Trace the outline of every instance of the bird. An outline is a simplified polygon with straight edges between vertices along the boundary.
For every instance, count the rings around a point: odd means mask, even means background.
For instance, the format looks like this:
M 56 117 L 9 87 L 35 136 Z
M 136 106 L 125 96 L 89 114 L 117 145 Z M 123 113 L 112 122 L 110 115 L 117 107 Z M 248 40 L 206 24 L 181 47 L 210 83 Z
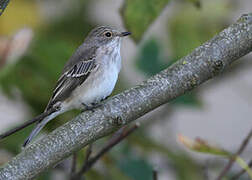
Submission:
M 69 111 L 73 109 L 92 110 L 100 105 L 100 102 L 108 97 L 112 92 L 116 84 L 121 67 L 121 58 L 120 51 L 122 38 L 131 34 L 130 32 L 122 32 L 108 26 L 100 26 L 91 30 L 81 45 L 77 49 L 66 63 L 54 89 L 51 97 L 43 113 L 37 116 L 33 119 L 20 126 L 0 135 L 0 140 L 31 124 L 37 122 L 35 127 L 25 141 L 22 147 L 26 147 L 48 122 L 64 112 Z

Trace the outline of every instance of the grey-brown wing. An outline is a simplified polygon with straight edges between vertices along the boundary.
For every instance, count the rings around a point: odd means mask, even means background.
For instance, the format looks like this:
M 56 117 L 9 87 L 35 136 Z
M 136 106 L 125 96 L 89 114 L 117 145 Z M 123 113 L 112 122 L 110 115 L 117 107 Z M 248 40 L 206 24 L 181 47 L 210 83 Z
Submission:
M 68 71 L 64 72 L 58 81 L 54 90 L 50 101 L 46 109 L 48 109 L 53 106 L 56 102 L 65 100 L 66 99 L 70 96 L 73 90 L 80 85 L 87 79 L 89 75 L 96 66 L 95 61 L 95 59 L 91 59 L 84 61 L 84 60 L 77 63 L 73 66 Z

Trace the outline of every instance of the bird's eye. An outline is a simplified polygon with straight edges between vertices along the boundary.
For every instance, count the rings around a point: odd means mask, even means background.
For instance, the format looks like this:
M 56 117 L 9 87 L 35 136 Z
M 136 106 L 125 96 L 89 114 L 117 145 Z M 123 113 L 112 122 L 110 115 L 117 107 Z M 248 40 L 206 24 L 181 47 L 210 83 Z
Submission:
M 112 33 L 110 32 L 106 32 L 105 35 L 107 37 L 111 37 L 112 35 Z

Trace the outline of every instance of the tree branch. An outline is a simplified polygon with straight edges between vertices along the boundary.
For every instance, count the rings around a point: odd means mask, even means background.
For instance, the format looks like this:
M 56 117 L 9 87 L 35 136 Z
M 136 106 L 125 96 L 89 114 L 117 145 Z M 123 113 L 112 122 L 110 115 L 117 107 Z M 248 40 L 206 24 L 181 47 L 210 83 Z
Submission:
M 155 180 L 158 180 L 158 174 L 157 170 L 153 170 L 152 172 L 153 174 L 153 178 L 151 179 Z
M 77 152 L 73 153 L 72 159 L 72 163 L 71 167 L 70 176 L 71 177 L 75 174 L 76 170 L 77 158 L 77 153 L 75 153 Z
M 29 179 L 33 178 L 45 170 L 53 166 L 80 149 L 102 137 L 110 134 L 124 125 L 133 121 L 163 104 L 177 97 L 198 86 L 202 83 L 215 76 L 224 70 L 234 61 L 252 51 L 252 13 L 242 16 L 237 22 L 229 27 L 201 46 L 197 48 L 189 55 L 181 59 L 173 65 L 135 87 L 125 91 L 113 97 L 100 107 L 96 109 L 94 113 L 87 111 L 78 116 L 52 132 L 45 137 L 29 146 L 0 169 L 0 179 Z

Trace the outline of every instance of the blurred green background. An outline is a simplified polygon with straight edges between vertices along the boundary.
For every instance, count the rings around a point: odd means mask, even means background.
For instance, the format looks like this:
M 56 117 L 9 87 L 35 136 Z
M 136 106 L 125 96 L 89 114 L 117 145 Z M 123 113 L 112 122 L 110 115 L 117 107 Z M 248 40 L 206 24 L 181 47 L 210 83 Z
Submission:
M 195 48 L 212 37 L 231 23 L 230 18 L 233 11 L 240 8 L 236 1 L 178 0 L 127 0 L 116 2 L 116 0 L 78 0 L 74 1 L 58 0 L 44 1 L 24 0 L 11 1 L 0 19 L 0 86 L 2 95 L 14 102 L 21 99 L 27 110 L 26 118 L 18 119 L 20 123 L 42 112 L 47 104 L 54 86 L 65 63 L 74 51 L 83 41 L 88 32 L 97 25 L 111 25 L 120 29 L 127 29 L 133 33 L 130 39 L 125 40 L 122 48 L 123 62 L 123 69 L 116 87 L 114 94 L 118 93 L 166 68 L 179 59 L 189 53 Z M 153 113 L 143 120 L 141 127 L 128 138 L 114 148 L 101 159 L 86 175 L 86 179 L 105 180 L 152 180 L 152 169 L 157 169 L 160 179 L 194 180 L 205 179 L 205 161 L 198 161 L 187 152 L 175 145 L 176 137 L 172 136 L 162 138 L 174 138 L 173 143 L 162 143 L 153 138 L 151 128 L 156 121 L 171 121 L 170 116 L 178 107 L 201 109 L 204 103 L 198 94 L 198 88 L 189 93 L 176 99 L 168 105 L 163 106 L 160 111 Z M 29 127 L 9 137 L 4 141 L 0 143 L 0 165 L 19 152 L 22 143 L 33 127 Z M 46 172 L 36 179 L 66 179 L 70 171 L 71 158 Z M 79 113 L 77 110 L 63 114 L 51 122 L 44 129 L 44 133 L 49 132 Z M 102 148 L 109 136 L 98 141 L 94 148 L 95 153 Z M 216 160 L 209 169 L 216 173 L 223 164 Z M 78 153 L 78 168 L 84 160 L 85 148 Z M 1 133 L 19 123 L 10 123 L 4 127 L 0 128 Z M 4 116 L 0 112 L 1 121 L 5 120 Z M 100 18 L 101 13 L 105 13 L 105 18 Z M 111 6 L 114 3 L 119 5 Z M 120 19 L 118 24 L 115 23 Z

